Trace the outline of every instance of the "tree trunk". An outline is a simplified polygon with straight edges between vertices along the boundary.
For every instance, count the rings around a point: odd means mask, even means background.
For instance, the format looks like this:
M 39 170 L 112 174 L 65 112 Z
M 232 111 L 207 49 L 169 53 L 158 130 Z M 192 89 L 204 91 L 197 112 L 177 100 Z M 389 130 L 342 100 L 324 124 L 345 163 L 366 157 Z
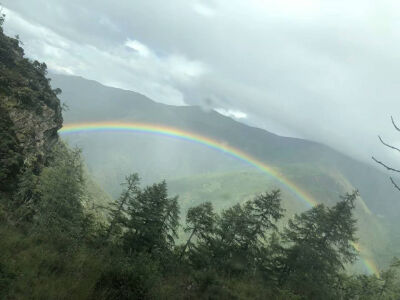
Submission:
M 179 260 L 181 260 L 191 240 L 196 231 L 196 228 L 194 228 L 184 247 L 180 255 Z

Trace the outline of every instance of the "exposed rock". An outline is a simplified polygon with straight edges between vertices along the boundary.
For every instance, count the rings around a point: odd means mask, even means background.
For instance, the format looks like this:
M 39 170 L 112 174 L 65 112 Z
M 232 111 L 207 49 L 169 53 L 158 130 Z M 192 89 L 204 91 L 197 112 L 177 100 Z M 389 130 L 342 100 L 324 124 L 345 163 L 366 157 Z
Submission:
M 24 57 L 24 53 L 17 39 L 6 37 L 0 25 L 0 109 L 2 119 L 0 137 L 0 152 L 2 156 L 0 160 L 0 179 L 8 184 L 0 185 L 0 191 L 12 191 L 11 182 L 17 181 L 18 175 L 26 169 L 38 174 L 48 160 L 51 148 L 58 139 L 57 131 L 62 125 L 62 119 L 60 102 L 56 95 L 61 91 L 52 89 L 46 76 L 46 65 L 36 61 L 32 61 Z
M 46 163 L 47 154 L 51 148 L 58 139 L 57 131 L 61 126 L 59 111 L 55 111 L 44 104 L 40 104 L 41 114 L 39 114 L 27 109 L 20 109 L 15 107 L 9 111 L 9 115 L 14 125 L 14 129 L 24 158 L 24 166 L 26 167 L 35 169 Z

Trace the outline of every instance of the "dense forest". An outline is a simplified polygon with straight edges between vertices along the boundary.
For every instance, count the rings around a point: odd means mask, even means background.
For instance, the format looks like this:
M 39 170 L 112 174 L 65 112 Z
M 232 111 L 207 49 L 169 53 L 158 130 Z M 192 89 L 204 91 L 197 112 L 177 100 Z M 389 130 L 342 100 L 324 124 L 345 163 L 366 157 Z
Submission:
M 271 190 L 222 211 L 216 211 L 207 199 L 201 204 L 188 210 L 185 217 L 180 215 L 179 198 L 169 196 L 166 181 L 143 187 L 136 172 L 127 176 L 120 197 L 108 204 L 100 204 L 88 183 L 90 179 L 78 149 L 70 149 L 57 137 L 57 131 L 62 125 L 61 106 L 57 96 L 62 91 L 51 89 L 45 64 L 25 58 L 19 39 L 5 36 L 0 27 L 0 283 L 0 299 L 400 299 L 399 262 L 394 258 L 392 266 L 378 275 L 350 274 L 345 269 L 358 258 L 354 244 L 357 240 L 357 221 L 353 214 L 357 191 L 350 191 L 331 206 L 321 204 L 291 218 L 283 229 L 276 225 L 286 212 L 281 205 L 280 190 Z

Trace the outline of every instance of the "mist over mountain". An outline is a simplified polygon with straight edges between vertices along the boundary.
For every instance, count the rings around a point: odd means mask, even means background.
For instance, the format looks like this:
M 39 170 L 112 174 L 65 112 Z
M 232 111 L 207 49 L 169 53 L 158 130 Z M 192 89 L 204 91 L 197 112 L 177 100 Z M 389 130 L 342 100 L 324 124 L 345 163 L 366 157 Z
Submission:
M 282 166 L 306 165 L 334 171 L 343 175 L 353 186 L 359 190 L 368 207 L 376 214 L 390 218 L 396 216 L 395 207 L 400 207 L 397 194 L 390 182 L 387 175 L 376 168 L 338 152 L 322 144 L 301 139 L 280 136 L 258 128 L 248 126 L 211 110 L 207 111 L 195 106 L 172 106 L 158 103 L 140 94 L 130 91 L 107 87 L 95 82 L 79 77 L 51 74 L 52 86 L 61 88 L 63 92 L 61 98 L 68 108 L 64 115 L 65 123 L 116 121 L 121 122 L 141 122 L 169 126 L 192 132 L 211 138 L 239 149 L 262 161 L 277 167 Z M 102 151 L 88 155 L 89 165 L 92 156 L 101 155 L 98 159 L 104 159 L 106 163 L 117 158 L 119 152 L 129 153 L 131 162 L 139 162 L 141 153 L 148 154 L 166 163 L 165 171 L 153 169 L 154 171 L 145 170 L 144 174 L 150 173 L 153 178 L 159 172 L 167 178 L 216 170 L 224 170 L 232 168 L 242 168 L 247 166 L 197 145 L 179 142 L 179 147 L 174 147 L 177 142 L 162 138 L 119 133 L 108 134 L 85 133 L 83 139 L 81 134 L 66 138 L 82 146 L 86 152 L 96 143 L 103 143 L 103 147 L 93 147 Z M 174 164 L 178 159 L 190 164 L 185 170 L 168 169 L 168 162 Z
M 388 175 L 372 166 L 352 158 L 325 145 L 307 140 L 280 136 L 261 129 L 249 126 L 211 110 L 207 110 L 194 106 L 172 106 L 158 103 L 140 94 L 130 91 L 108 87 L 81 77 L 51 74 L 53 87 L 60 87 L 63 92 L 60 98 L 69 108 L 64 112 L 65 124 L 112 121 L 123 122 L 140 122 L 171 127 L 205 136 L 240 150 L 265 163 L 278 169 L 284 176 L 311 195 L 321 203 L 332 204 L 337 202 L 341 194 L 358 189 L 361 196 L 357 214 L 361 224 L 359 233 L 362 244 L 367 247 L 371 256 L 380 257 L 376 260 L 384 266 L 397 253 L 391 245 L 392 237 L 397 235 L 397 211 L 400 207 L 397 193 L 388 179 Z M 85 159 L 91 172 L 103 187 L 115 198 L 120 191 L 118 183 L 122 181 L 125 175 L 133 171 L 139 172 L 145 184 L 164 179 L 171 183 L 170 191 L 176 194 L 182 195 L 181 199 L 184 210 L 207 199 L 214 199 L 216 207 L 224 208 L 236 201 L 242 201 L 263 190 L 266 186 L 282 188 L 285 196 L 285 205 L 292 214 L 306 209 L 307 205 L 272 178 L 258 172 L 255 168 L 222 153 L 194 143 L 148 134 L 102 131 L 104 132 L 82 132 L 62 136 L 68 143 L 82 148 Z M 236 185 L 227 184 L 233 178 L 238 179 Z M 242 193 L 234 193 L 238 185 Z

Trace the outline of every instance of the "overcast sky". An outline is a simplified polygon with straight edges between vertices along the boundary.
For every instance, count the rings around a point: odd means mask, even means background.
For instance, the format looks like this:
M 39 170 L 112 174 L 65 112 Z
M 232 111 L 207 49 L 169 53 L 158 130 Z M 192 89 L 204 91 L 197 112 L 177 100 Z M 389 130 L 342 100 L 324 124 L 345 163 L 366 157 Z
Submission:
M 29 57 L 46 62 L 50 70 L 61 73 L 78 75 L 110 85 L 140 92 L 159 102 L 177 105 L 201 105 L 245 122 L 279 134 L 305 138 L 321 142 L 366 161 L 374 154 L 400 167 L 400 159 L 378 143 L 377 134 L 400 147 L 400 134 L 391 127 L 390 114 L 400 121 L 400 1 L 396 0 L 223 0 L 121 0 L 117 1 L 103 0 L 1 0 L 7 15 L 5 26 L 6 33 L 20 36 Z

